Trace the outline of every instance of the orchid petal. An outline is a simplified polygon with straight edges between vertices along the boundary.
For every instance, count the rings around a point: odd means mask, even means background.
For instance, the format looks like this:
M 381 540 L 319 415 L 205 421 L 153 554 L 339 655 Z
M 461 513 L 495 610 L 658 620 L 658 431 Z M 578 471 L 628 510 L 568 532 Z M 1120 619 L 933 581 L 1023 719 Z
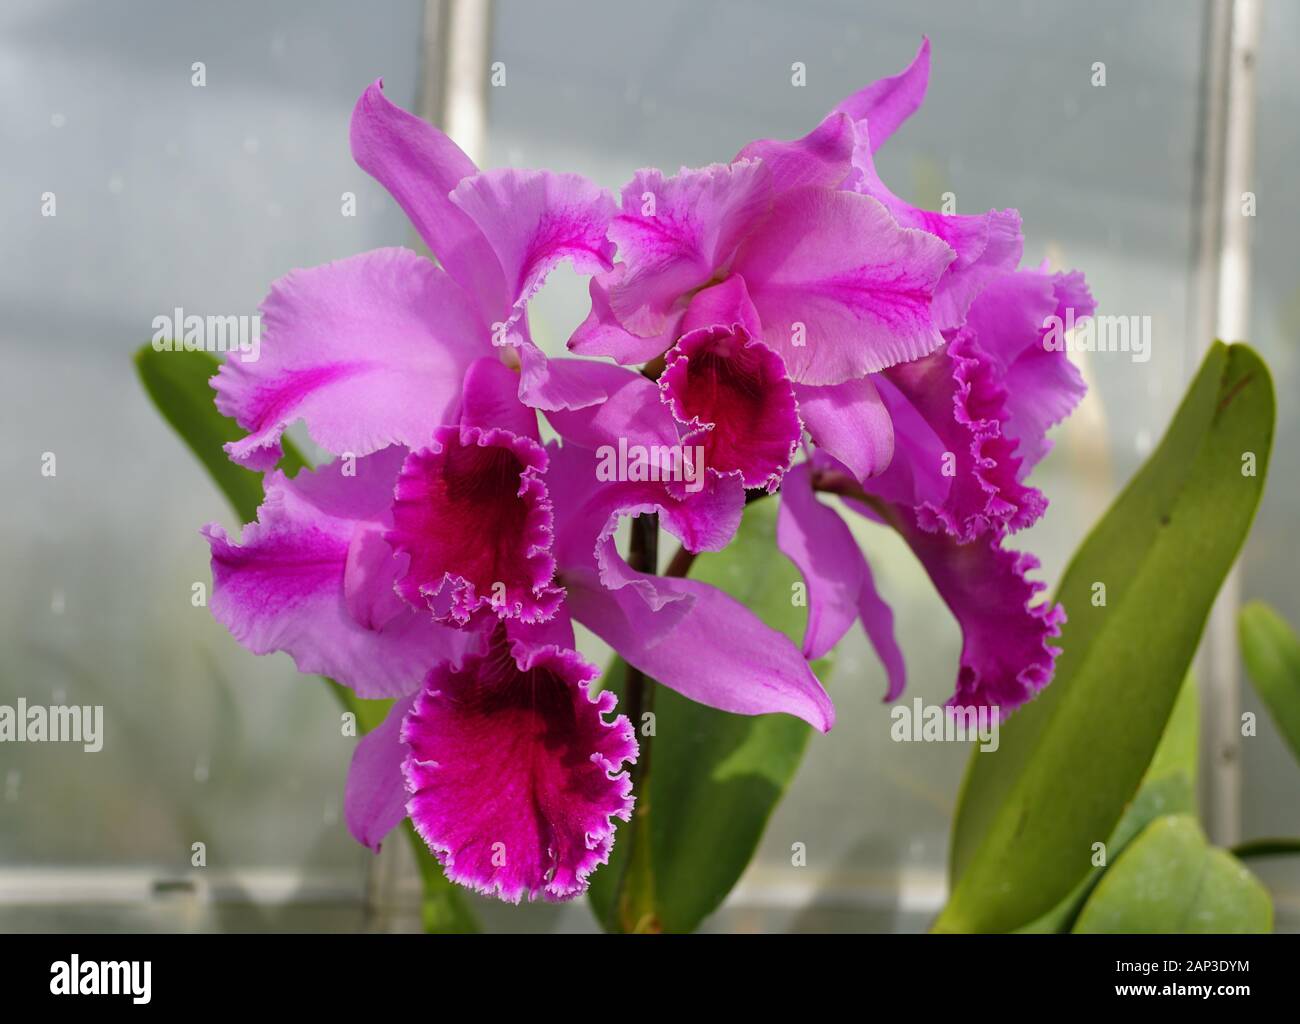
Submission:
M 770 170 L 774 193 L 783 193 L 795 188 L 810 186 L 837 189 L 856 173 L 853 164 L 854 151 L 865 143 L 866 123 L 860 125 L 845 113 L 835 112 L 826 117 L 813 131 L 796 140 L 757 140 L 745 146 L 735 159 L 760 159 Z
M 616 590 L 575 584 L 570 587 L 568 604 L 572 615 L 614 648 L 627 662 L 664 685 L 701 704 L 738 714 L 790 713 L 826 733 L 834 724 L 834 709 L 828 696 L 794 644 L 724 592 L 700 581 L 676 577 L 654 577 L 651 583 L 660 594 L 676 599 L 668 609 L 665 622 L 656 621 L 665 612 L 650 612 L 638 589 L 629 585 Z
M 954 255 L 950 247 L 922 231 L 899 228 L 882 205 L 867 195 L 808 188 L 795 190 L 778 197 L 766 222 L 740 246 L 733 270 L 743 276 L 763 324 L 763 341 L 782 355 L 791 380 L 804 384 L 837 384 L 928 353 L 943 343 L 929 313 L 935 285 Z
M 837 385 L 821 386 L 795 385 L 799 414 L 814 443 L 846 466 L 860 482 L 886 470 L 893 458 L 895 445 L 894 425 L 871 377 L 864 377 Z
M 626 717 L 606 718 L 616 703 L 612 692 L 591 693 L 598 671 L 572 651 L 515 644 L 510 655 L 498 643 L 486 658 L 469 658 L 462 669 L 438 668 L 430 675 L 403 724 L 401 737 L 411 750 L 403 768 L 411 794 L 407 807 L 416 829 L 439 858 L 450 880 L 514 903 L 524 898 L 570 899 L 585 890 L 589 873 L 608 860 L 614 837 L 613 818 L 629 820 L 633 801 L 629 776 L 621 767 L 638 756 L 633 730 Z
M 262 307 L 263 333 L 257 360 L 234 353 L 213 379 L 217 408 L 251 433 L 225 447 L 234 460 L 253 469 L 271 469 L 281 456 L 280 437 L 288 424 L 302 418 L 313 441 L 334 454 L 365 455 L 392 444 L 426 445 L 437 425 L 455 415 L 463 374 L 471 361 L 492 351 L 464 294 L 445 273 L 407 249 L 380 249 L 311 269 L 295 271 L 276 281 Z
M 1022 460 L 1020 471 L 1023 477 L 1052 447 L 1045 433 L 1067 417 L 1086 393 L 1086 383 L 1064 349 L 1045 346 L 1046 318 L 1054 315 L 1061 324 L 1081 322 L 1092 315 L 1096 306 L 1081 273 L 1048 274 L 1041 271 L 1023 271 L 1003 277 L 989 286 L 972 307 L 968 321 L 982 349 L 998 362 L 1007 392 L 1005 434 L 1018 442 L 1017 453 Z
M 811 487 L 809 463 L 801 463 L 788 473 L 782 489 L 777 524 L 777 543 L 780 550 L 802 571 L 808 590 L 808 620 L 802 653 L 810 660 L 824 656 L 835 646 L 856 620 L 860 619 L 887 672 L 888 683 L 885 700 L 894 700 L 903 692 L 906 681 L 905 665 L 894 634 L 892 611 L 877 594 L 870 568 L 850 530 L 836 511 L 818 501 Z
M 680 318 L 674 315 L 664 320 L 658 331 L 645 336 L 631 332 L 620 323 L 611 306 L 611 291 L 627 277 L 628 265 L 618 262 L 610 272 L 592 277 L 589 286 L 591 309 L 586 319 L 574 332 L 567 343 L 570 350 L 578 354 L 588 356 L 607 356 L 624 365 L 645 363 L 662 354 L 676 340 Z
M 874 495 L 895 503 L 912 506 L 926 504 L 943 505 L 952 489 L 952 478 L 943 472 L 946 450 L 945 440 L 890 379 L 886 373 L 870 376 L 890 421 L 894 442 L 894 451 L 890 462 L 881 473 L 869 479 L 869 488 Z M 859 475 L 854 467 L 848 466 L 851 474 L 864 484 L 868 481 Z
M 1021 483 L 1021 459 L 1015 454 L 1016 442 L 1005 434 L 1007 390 L 999 380 L 995 363 L 985 354 L 967 327 L 941 350 L 926 358 L 892 368 L 885 376 L 929 425 L 945 449 L 935 463 L 909 465 L 912 480 L 925 480 L 924 489 L 946 493 L 941 503 L 926 502 L 918 505 L 918 516 L 923 528 L 946 531 L 965 543 L 988 532 L 997 537 L 1033 524 L 1047 508 L 1042 493 Z M 884 497 L 896 478 L 866 481 L 866 490 Z M 946 489 L 938 478 L 948 478 Z
M 266 476 L 266 498 L 255 521 L 244 528 L 242 543 L 234 544 L 219 525 L 209 524 L 203 531 L 212 549 L 213 591 L 211 605 L 214 616 L 253 654 L 287 651 L 301 672 L 326 674 L 368 698 L 404 695 L 416 687 L 434 658 L 460 658 L 469 638 L 432 622 L 427 615 L 383 599 L 385 588 L 390 593 L 401 564 L 383 544 L 373 543 L 385 525 L 403 449 L 394 449 L 355 462 L 355 475 L 345 474 L 342 460 L 290 480 L 277 472 Z
M 382 90 L 382 79 L 370 85 L 360 97 L 353 112 L 350 132 L 353 157 L 359 166 L 380 182 L 399 204 L 439 262 L 484 312 L 508 305 L 504 272 L 487 239 L 470 218 L 451 201 L 450 194 L 461 180 L 478 172 L 472 160 L 443 132 L 390 102 Z
M 383 722 L 360 739 L 352 757 L 346 783 L 344 805 L 348 829 L 356 840 L 378 853 L 383 840 L 406 816 L 407 793 L 402 767 L 408 751 L 399 738 L 402 722 L 416 698 L 414 694 L 394 702 Z
M 463 428 L 475 427 L 483 429 L 502 428 L 514 434 L 540 442 L 536 412 L 518 399 L 519 375 L 495 357 L 484 357 L 471 364 L 465 376 L 460 423 Z
M 932 312 L 936 325 L 943 331 L 961 326 L 972 303 L 990 281 L 1015 269 L 1019 264 L 1023 250 L 1020 214 L 1014 210 L 993 210 L 977 215 L 946 214 L 917 208 L 894 195 L 879 178 L 866 145 L 860 143 L 853 160 L 858 175 L 852 182 L 853 190 L 880 200 L 900 226 L 925 231 L 948 245 L 956 255 L 936 286 Z
M 871 150 L 873 154 L 913 114 L 921 107 L 928 87 L 931 51 L 930 42 L 927 36 L 922 41 L 913 60 L 905 70 L 896 75 L 879 80 L 851 95 L 837 105 L 834 112 L 846 114 L 855 121 L 867 119 L 871 140 Z
M 551 553 L 552 508 L 543 477 L 547 464 L 546 453 L 537 442 L 502 429 L 440 427 L 431 447 L 410 453 L 397 479 L 389 544 L 409 558 L 409 568 L 397 582 L 398 591 L 415 607 L 429 606 L 437 618 L 465 624 L 480 608 L 500 616 L 536 621 L 552 616 L 564 592 L 551 584 L 555 563 Z
M 468 215 L 489 242 L 504 273 L 509 306 L 491 312 L 501 318 L 494 331 L 507 334 L 523 314 L 527 302 L 540 289 L 549 271 L 567 258 L 579 273 L 590 274 L 611 269 L 615 246 L 606 237 L 607 228 L 617 209 L 613 197 L 577 174 L 507 169 L 482 172 L 461 181 L 450 194 L 451 201 Z
M 738 473 L 745 487 L 776 489 L 796 450 L 803 432 L 794 392 L 780 357 L 739 324 L 702 327 L 685 334 L 669 353 L 659 383 L 664 399 L 679 422 L 689 431 L 683 443 L 702 446 L 705 465 L 716 474 Z
M 715 164 L 702 169 L 683 169 L 669 179 L 656 169 L 638 171 L 622 191 L 623 212 L 610 224 L 610 233 L 628 270 L 609 288 L 609 306 L 624 328 L 642 337 L 660 335 L 669 330 L 682 313 L 682 297 L 707 284 L 765 213 L 771 201 L 771 181 L 766 168 L 759 162 L 744 161 L 729 165 Z
M 1034 697 L 1050 682 L 1059 649 L 1050 645 L 1066 619 L 1063 607 L 1049 601 L 1033 602 L 1046 585 L 1027 576 L 1040 565 L 1034 556 L 1003 548 L 998 541 L 984 538 L 962 545 L 955 538 L 923 529 L 910 510 L 897 509 L 892 521 L 922 563 L 940 595 L 962 628 L 963 642 L 955 692 L 948 704 L 954 707 L 988 707 L 1000 710 L 1002 717 Z

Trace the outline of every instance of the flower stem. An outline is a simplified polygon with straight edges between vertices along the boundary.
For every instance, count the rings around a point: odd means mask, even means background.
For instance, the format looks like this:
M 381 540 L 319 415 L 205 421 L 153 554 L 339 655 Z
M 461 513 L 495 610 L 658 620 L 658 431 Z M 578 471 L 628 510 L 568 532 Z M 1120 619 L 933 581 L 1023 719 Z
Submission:
M 647 736 L 642 727 L 644 714 L 653 715 L 655 683 L 628 663 L 623 694 L 625 711 L 638 737 L 639 753 L 630 775 L 636 802 L 626 839 L 631 853 L 618 887 L 618 917 L 622 932 L 657 932 L 661 930 L 654 908 L 649 822 L 650 801 L 649 794 L 652 730 Z M 651 514 L 633 518 L 628 562 L 632 569 L 654 574 L 657 570 L 659 525 L 657 515 Z

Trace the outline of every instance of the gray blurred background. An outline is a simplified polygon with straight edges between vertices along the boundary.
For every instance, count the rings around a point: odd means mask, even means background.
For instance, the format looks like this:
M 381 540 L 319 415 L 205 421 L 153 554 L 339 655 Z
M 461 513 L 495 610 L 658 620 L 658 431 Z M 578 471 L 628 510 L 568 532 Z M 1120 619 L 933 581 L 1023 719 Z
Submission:
M 418 928 L 403 844 L 391 843 L 380 865 L 350 839 L 341 819 L 342 788 L 353 741 L 339 736 L 337 708 L 319 682 L 296 674 L 287 656 L 253 658 L 190 600 L 192 582 L 210 579 L 201 523 L 235 524 L 223 498 L 142 395 L 129 360 L 161 312 L 253 313 L 274 277 L 366 249 L 414 241 L 401 211 L 350 159 L 346 129 L 356 96 L 379 75 L 397 103 L 418 110 L 445 78 L 448 45 L 426 33 L 426 3 L 49 1 L 0 8 L 0 207 L 4 223 L 0 310 L 3 501 L 0 702 L 105 704 L 107 743 L 97 755 L 66 744 L 0 746 L 0 929 L 100 930 Z M 1079 356 L 1093 390 L 1035 479 L 1054 502 L 1045 520 L 1017 542 L 1043 559 L 1042 578 L 1053 584 L 1077 542 L 1158 439 L 1209 338 L 1197 334 L 1197 231 L 1207 153 L 1201 147 L 1208 7 L 1179 0 L 1010 2 L 605 2 L 497 0 L 481 57 L 505 64 L 506 86 L 487 90 L 481 162 L 579 171 L 614 190 L 637 168 L 725 161 L 751 138 L 803 135 L 845 94 L 907 65 L 923 33 L 932 38 L 935 64 L 925 108 L 879 153 L 880 174 L 902 197 L 933 209 L 952 190 L 963 213 L 1014 205 L 1025 217 L 1026 262 L 1084 269 L 1103 313 L 1152 316 L 1154 356 L 1140 365 L 1121 355 Z M 832 684 L 840 725 L 814 742 L 748 873 L 710 930 L 922 930 L 941 905 L 948 829 L 966 749 L 890 743 L 882 670 L 856 630 L 842 647 Z M 1274 368 L 1280 415 L 1267 495 L 1243 561 L 1241 588 L 1300 624 L 1294 529 L 1300 504 L 1300 427 L 1294 406 L 1300 314 L 1295 169 L 1300 163 L 1300 5 L 1265 2 L 1258 84 L 1250 339 Z M 940 703 L 951 691 L 960 637 L 914 560 L 889 536 L 862 534 L 883 593 L 895 604 L 913 695 Z M 1247 688 L 1242 707 L 1260 713 L 1260 736 L 1243 744 L 1240 811 L 1243 836 L 1300 834 L 1300 771 Z M 586 312 L 583 282 L 562 271 L 534 303 L 535 334 L 556 351 Z M 592 930 L 585 904 L 508 908 L 474 899 L 489 929 Z M 1277 899 L 1279 928 L 1300 922 L 1300 874 L 1283 862 L 1253 861 Z M 808 844 L 809 868 L 788 867 L 794 841 Z M 190 847 L 207 843 L 208 869 L 191 871 Z M 358 195 L 358 216 L 340 216 L 340 195 Z M 807 87 L 791 88 L 792 62 L 806 63 Z M 57 453 L 57 477 L 40 476 L 44 451 Z M 40 216 L 43 192 L 57 194 L 57 217 Z M 1106 62 L 1106 88 L 1091 86 L 1093 62 Z M 191 85 L 193 61 L 206 64 L 206 86 Z

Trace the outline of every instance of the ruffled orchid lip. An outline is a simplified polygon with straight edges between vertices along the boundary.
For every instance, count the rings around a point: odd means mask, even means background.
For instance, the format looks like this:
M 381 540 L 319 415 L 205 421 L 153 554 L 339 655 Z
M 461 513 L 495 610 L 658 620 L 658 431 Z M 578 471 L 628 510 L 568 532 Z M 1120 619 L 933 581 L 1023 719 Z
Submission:
M 940 350 L 923 359 L 891 368 L 882 377 L 882 392 L 897 423 L 910 418 L 911 426 L 899 430 L 905 446 L 885 473 L 866 482 L 867 490 L 883 499 L 916 508 L 919 526 L 928 531 L 946 533 L 965 544 L 985 536 L 997 539 L 1033 524 L 1044 512 L 1048 503 L 1040 491 L 1023 483 L 1017 440 L 1007 435 L 1008 393 L 995 365 L 966 327 Z
M 614 838 L 614 819 L 629 820 L 633 803 L 631 779 L 622 766 L 637 760 L 637 746 L 632 726 L 624 715 L 608 720 L 616 701 L 611 691 L 590 692 L 599 671 L 574 652 L 554 645 L 509 641 L 499 626 L 485 655 L 467 659 L 460 671 L 444 666 L 431 672 L 401 726 L 401 740 L 410 749 L 402 770 L 411 796 L 406 807 L 416 829 L 440 860 L 450 880 L 513 903 L 525 898 L 570 899 L 585 890 L 589 873 L 608 861 Z
M 543 476 L 547 463 L 546 451 L 536 442 L 503 429 L 440 427 L 431 447 L 410 453 L 397 479 L 392 528 L 385 537 L 395 551 L 409 556 L 408 570 L 396 583 L 398 591 L 412 605 L 431 608 L 437 618 L 465 624 L 481 609 L 489 609 L 499 617 L 535 622 L 551 618 L 563 597 L 563 591 L 552 584 L 556 564 L 551 552 L 553 513 Z
M 684 443 L 701 445 L 706 467 L 718 474 L 739 473 L 745 487 L 775 490 L 796 451 L 802 432 L 794 391 L 780 356 L 757 339 L 740 323 L 697 328 L 684 335 L 667 355 L 665 368 L 659 379 L 662 398 L 687 432 Z
M 815 490 L 839 495 L 850 509 L 894 528 L 916 555 L 962 631 L 963 641 L 955 692 L 946 705 L 955 708 L 992 708 L 1001 719 L 1034 698 L 1051 680 L 1060 649 L 1052 645 L 1067 617 L 1064 608 L 1053 601 L 1039 599 L 1047 584 L 1029 577 L 1041 564 L 1033 555 L 1004 548 L 1002 536 L 989 534 L 965 541 L 948 533 L 927 528 L 918 509 L 893 504 L 864 492 L 851 475 L 825 458 L 817 458 L 811 477 Z
M 1036 696 L 1051 681 L 1060 649 L 1051 642 L 1059 637 L 1067 616 L 1063 605 L 1039 598 L 1047 584 L 1029 577 L 1041 564 L 1035 556 L 1003 547 L 996 541 L 982 539 L 954 550 L 949 537 L 933 534 L 919 534 L 909 540 L 962 629 L 963 641 L 955 692 L 946 705 L 951 708 L 989 707 L 1001 720 Z

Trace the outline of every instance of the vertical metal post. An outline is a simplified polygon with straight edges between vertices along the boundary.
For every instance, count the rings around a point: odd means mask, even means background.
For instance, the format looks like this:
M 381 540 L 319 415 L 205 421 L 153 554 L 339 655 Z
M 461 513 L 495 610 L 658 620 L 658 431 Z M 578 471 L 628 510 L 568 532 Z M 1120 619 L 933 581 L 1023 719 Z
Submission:
M 1243 340 L 1249 335 L 1250 280 L 1249 238 L 1251 219 L 1243 214 L 1243 195 L 1253 188 L 1255 119 L 1255 63 L 1261 11 L 1259 0 L 1211 0 L 1208 10 L 1203 125 L 1196 311 L 1192 320 L 1198 349 L 1215 337 L 1230 341 Z M 1240 599 L 1240 569 L 1233 567 L 1212 610 L 1197 665 L 1202 711 L 1202 785 L 1203 817 L 1212 840 L 1225 846 L 1240 840 L 1242 790 L 1239 651 L 1235 626 Z
M 487 93 L 489 83 L 492 0 L 426 0 L 423 39 L 423 77 L 419 109 L 420 115 L 443 130 L 481 167 L 486 155 Z

